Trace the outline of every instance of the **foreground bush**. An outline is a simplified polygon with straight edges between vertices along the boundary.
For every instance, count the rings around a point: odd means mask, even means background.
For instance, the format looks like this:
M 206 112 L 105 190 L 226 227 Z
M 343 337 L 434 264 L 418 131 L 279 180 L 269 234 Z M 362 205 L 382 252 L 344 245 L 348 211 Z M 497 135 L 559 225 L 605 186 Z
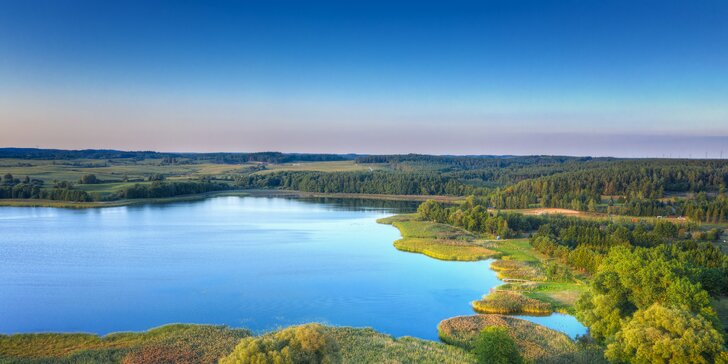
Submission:
M 615 361 L 628 361 L 642 363 L 712 363 L 719 362 L 722 349 L 722 337 L 709 321 L 699 315 L 695 315 L 683 310 L 667 308 L 657 304 L 643 311 L 638 311 L 633 317 L 616 336 L 616 340 L 608 346 L 606 354 L 609 359 Z
M 448 319 L 441 322 L 438 326 L 438 334 L 443 342 L 469 350 L 474 350 L 482 331 L 490 327 L 503 328 L 516 344 L 519 352 L 525 361 L 541 363 L 604 363 L 603 354 L 598 347 L 575 342 L 562 333 L 528 321 L 505 315 L 489 314 L 461 316 Z
M 221 364 L 245 363 L 256 364 L 274 363 L 279 364 L 330 364 L 341 362 L 338 345 L 330 336 L 326 334 L 323 327 L 317 323 L 289 328 L 273 333 L 261 336 L 242 339 L 230 355 L 220 360 Z
M 521 364 L 523 360 L 519 352 L 517 345 L 508 333 L 508 328 L 491 326 L 484 329 L 480 334 L 476 341 L 474 350 L 479 363 L 500 364 Z

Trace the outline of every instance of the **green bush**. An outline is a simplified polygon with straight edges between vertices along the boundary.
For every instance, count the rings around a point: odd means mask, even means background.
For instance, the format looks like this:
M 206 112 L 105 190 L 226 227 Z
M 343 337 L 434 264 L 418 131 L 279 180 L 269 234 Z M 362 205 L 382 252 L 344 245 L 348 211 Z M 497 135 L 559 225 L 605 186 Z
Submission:
M 324 331 L 323 326 L 316 324 L 310 324 L 288 328 L 274 333 L 258 337 L 242 339 L 230 355 L 220 360 L 220 364 L 261 364 L 265 363 L 286 364 L 303 364 L 307 363 L 318 364 L 337 363 L 341 362 L 338 344 Z
M 508 329 L 501 327 L 486 327 L 480 334 L 476 341 L 474 350 L 479 363 L 498 364 L 513 364 L 524 363 L 520 354 L 517 346 L 515 342 L 508 333 Z
M 622 330 L 617 333 L 615 341 L 609 345 L 606 354 L 607 358 L 614 362 L 661 363 L 717 363 L 721 355 L 723 341 L 720 334 L 707 319 L 684 310 L 669 308 L 656 304 L 647 309 L 638 311 Z

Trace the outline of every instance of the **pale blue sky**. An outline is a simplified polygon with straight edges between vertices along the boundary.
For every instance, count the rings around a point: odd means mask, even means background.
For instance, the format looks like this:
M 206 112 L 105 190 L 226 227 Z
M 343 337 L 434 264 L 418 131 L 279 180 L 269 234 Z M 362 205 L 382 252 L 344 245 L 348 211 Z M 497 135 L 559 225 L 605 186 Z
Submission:
M 146 149 L 169 151 L 261 151 L 472 154 L 564 154 L 634 156 L 718 156 L 722 148 L 728 157 L 728 3 L 722 1 L 604 1 L 368 2 L 364 4 L 231 1 L 27 1 L 0 2 L 0 145 L 28 147 Z

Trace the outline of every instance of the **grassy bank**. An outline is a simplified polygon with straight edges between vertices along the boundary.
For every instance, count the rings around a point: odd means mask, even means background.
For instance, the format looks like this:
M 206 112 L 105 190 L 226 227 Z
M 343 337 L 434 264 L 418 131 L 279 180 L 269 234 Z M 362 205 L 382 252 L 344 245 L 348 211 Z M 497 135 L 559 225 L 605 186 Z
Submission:
M 418 220 L 418 214 L 402 214 L 378 220 L 379 223 L 392 225 L 399 229 L 403 239 L 395 240 L 394 245 L 398 250 L 423 254 L 436 259 L 458 261 L 472 261 L 498 257 L 490 266 L 505 283 L 483 299 L 472 303 L 474 310 L 483 313 L 522 314 L 544 315 L 552 312 L 573 313 L 573 305 L 587 286 L 581 282 L 585 279 L 574 272 L 569 279 L 550 279 L 545 268 L 546 264 L 554 264 L 551 259 L 537 252 L 526 239 L 484 240 L 475 234 L 449 225 Z
M 538 252 L 532 247 L 527 239 L 507 239 L 509 240 L 491 241 L 486 246 L 500 253 L 499 259 L 491 264 L 491 268 L 497 272 L 498 277 L 506 283 L 495 288 L 500 291 L 515 292 L 527 298 L 537 300 L 549 304 L 553 311 L 571 314 L 574 312 L 573 305 L 581 294 L 587 289 L 586 277 L 570 268 L 553 260 Z M 550 277 L 547 273 L 546 265 L 555 265 L 569 272 L 569 278 L 561 278 Z
M 165 326 L 140 333 L 118 333 L 102 336 L 87 334 L 34 334 L 0 335 L 0 363 L 195 363 L 216 363 L 222 358 L 229 357 L 231 363 L 241 357 L 249 359 L 267 349 L 267 358 L 291 356 L 296 357 L 315 357 L 319 359 L 330 358 L 336 363 L 475 363 L 471 354 L 461 348 L 426 340 L 409 337 L 395 338 L 372 330 L 346 327 L 331 327 L 313 324 L 292 327 L 254 337 L 248 330 L 208 325 L 184 325 L 179 324 Z
M 457 261 L 472 261 L 486 259 L 495 255 L 495 251 L 484 247 L 476 242 L 476 237 L 467 231 L 444 224 L 440 224 L 417 220 L 417 214 L 407 214 L 377 220 L 379 223 L 392 225 L 400 230 L 402 238 L 394 242 L 394 246 L 401 251 L 424 254 L 435 259 Z
M 494 326 L 507 328 L 509 335 L 513 338 L 525 360 L 529 362 L 550 363 L 604 363 L 601 349 L 576 343 L 562 333 L 528 321 L 503 315 L 489 314 L 485 315 L 462 316 L 452 318 L 442 321 L 438 326 L 438 333 L 443 342 L 469 350 L 473 348 L 476 338 L 483 329 Z
M 472 302 L 472 306 L 475 311 L 481 313 L 514 314 L 543 315 L 548 315 L 553 312 L 551 304 L 525 296 L 519 292 L 515 292 L 496 290 L 483 297 L 483 299 Z

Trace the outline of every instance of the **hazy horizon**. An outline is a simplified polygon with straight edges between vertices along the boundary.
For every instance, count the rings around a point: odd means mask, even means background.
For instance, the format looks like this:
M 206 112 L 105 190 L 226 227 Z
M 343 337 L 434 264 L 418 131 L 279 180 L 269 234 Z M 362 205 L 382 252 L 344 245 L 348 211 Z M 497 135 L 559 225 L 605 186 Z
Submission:
M 462 2 L 443 4 L 424 2 L 391 2 L 343 3 L 155 1 L 146 2 L 42 1 L 5 2 L 0 18 L 0 146 L 81 149 L 157 150 L 189 152 L 273 150 L 287 152 L 392 154 L 567 155 L 630 157 L 717 157 L 728 152 L 728 3 L 717 1 L 690 2 L 670 1 L 561 2 L 515 1 Z

